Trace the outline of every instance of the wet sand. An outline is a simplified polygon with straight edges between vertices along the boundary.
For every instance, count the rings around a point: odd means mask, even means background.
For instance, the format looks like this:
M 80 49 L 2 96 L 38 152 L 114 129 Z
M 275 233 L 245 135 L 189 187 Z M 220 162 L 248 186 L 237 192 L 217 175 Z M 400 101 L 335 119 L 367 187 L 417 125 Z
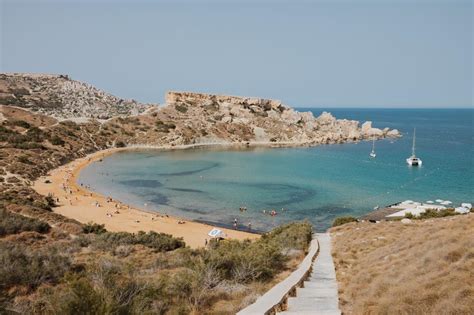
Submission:
M 188 246 L 195 248 L 205 246 L 205 241 L 210 239 L 208 233 L 214 226 L 171 216 L 167 216 L 163 213 L 157 212 L 148 212 L 128 205 L 93 192 L 77 184 L 77 177 L 80 171 L 89 164 L 100 160 L 106 156 L 124 150 L 130 150 L 130 148 L 115 148 L 97 152 L 69 163 L 49 172 L 48 176 L 41 177 L 34 182 L 33 187 L 37 192 L 43 195 L 52 194 L 55 199 L 59 198 L 58 207 L 52 208 L 55 212 L 83 223 L 93 222 L 105 225 L 107 230 L 116 232 L 121 231 L 129 232 L 148 231 L 155 231 L 170 234 L 176 237 L 182 237 Z M 258 234 L 251 233 L 218 227 L 226 234 L 228 238 L 241 240 L 259 238 Z M 181 146 L 179 147 L 159 147 L 163 149 L 186 149 L 194 146 Z

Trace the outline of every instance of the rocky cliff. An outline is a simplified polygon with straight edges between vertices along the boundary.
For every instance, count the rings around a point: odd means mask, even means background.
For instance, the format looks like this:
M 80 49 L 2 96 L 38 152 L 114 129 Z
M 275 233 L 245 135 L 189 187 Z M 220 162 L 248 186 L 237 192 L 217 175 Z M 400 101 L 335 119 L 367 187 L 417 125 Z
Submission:
M 85 83 L 73 80 L 66 75 L 30 74 L 0 74 L 0 104 L 16 106 L 26 108 L 32 111 L 56 117 L 61 119 L 82 118 L 88 118 L 107 119 L 116 116 L 125 116 L 136 115 L 144 112 L 151 105 L 141 104 L 133 100 L 125 100 L 114 96 Z
M 166 107 L 161 110 L 172 116 L 173 120 L 182 122 L 181 126 L 191 130 L 206 130 L 206 135 L 194 134 L 192 141 L 199 142 L 225 141 L 232 142 L 248 141 L 305 144 L 311 145 L 355 141 L 371 138 L 396 137 L 400 134 L 395 130 L 373 128 L 370 122 L 365 122 L 361 127 L 358 121 L 342 119 L 337 119 L 329 113 L 324 112 L 318 117 L 314 117 L 311 112 L 298 112 L 276 100 L 183 92 L 168 92 L 166 96 Z M 192 139 L 183 138 L 185 144 Z M 186 137 L 185 133 L 180 135 Z

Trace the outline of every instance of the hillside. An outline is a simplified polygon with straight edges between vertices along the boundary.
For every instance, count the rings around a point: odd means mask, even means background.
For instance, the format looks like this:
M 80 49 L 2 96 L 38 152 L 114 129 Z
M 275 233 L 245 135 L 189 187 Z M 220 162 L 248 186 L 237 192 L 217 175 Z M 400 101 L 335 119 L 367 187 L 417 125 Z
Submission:
M 377 224 L 367 222 L 351 223 L 330 229 L 333 240 L 333 255 L 339 287 L 340 307 L 344 314 L 474 314 L 474 213 L 463 215 L 444 218 L 421 220 L 413 220 L 406 225 L 398 221 L 383 221 Z
M 0 104 L 7 105 L 16 106 L 29 109 L 36 112 L 49 115 L 60 119 L 85 118 L 107 119 L 116 116 L 123 116 L 136 115 L 142 113 L 152 105 L 141 104 L 133 100 L 125 100 L 114 96 L 85 83 L 73 80 L 66 75 L 28 74 L 0 74 Z

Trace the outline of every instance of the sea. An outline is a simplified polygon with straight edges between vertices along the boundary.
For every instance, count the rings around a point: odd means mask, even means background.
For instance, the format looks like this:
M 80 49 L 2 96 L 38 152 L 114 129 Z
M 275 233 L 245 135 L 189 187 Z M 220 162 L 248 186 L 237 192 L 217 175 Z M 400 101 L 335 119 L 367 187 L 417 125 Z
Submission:
M 323 145 L 307 148 L 264 148 L 238 149 L 205 148 L 173 151 L 151 150 L 121 152 L 108 156 L 101 162 L 93 162 L 79 174 L 78 182 L 90 186 L 92 190 L 147 211 L 156 211 L 180 217 L 231 228 L 236 218 L 239 229 L 263 232 L 282 224 L 294 221 L 307 220 L 312 223 L 317 231 L 325 231 L 337 216 L 360 216 L 380 207 L 406 200 L 423 201 L 440 199 L 452 201 L 455 206 L 461 203 L 474 201 L 474 140 L 473 109 L 326 109 L 336 117 L 363 121 L 372 121 L 374 127 L 397 129 L 404 135 L 398 139 L 383 139 L 375 142 L 376 159 L 368 157 L 373 145 L 371 141 L 355 143 Z M 413 131 L 416 127 L 416 153 L 423 161 L 422 167 L 409 167 L 405 160 L 411 155 Z M 312 111 L 316 117 L 325 109 L 299 108 L 298 111 Z M 274 210 L 276 215 L 268 215 Z

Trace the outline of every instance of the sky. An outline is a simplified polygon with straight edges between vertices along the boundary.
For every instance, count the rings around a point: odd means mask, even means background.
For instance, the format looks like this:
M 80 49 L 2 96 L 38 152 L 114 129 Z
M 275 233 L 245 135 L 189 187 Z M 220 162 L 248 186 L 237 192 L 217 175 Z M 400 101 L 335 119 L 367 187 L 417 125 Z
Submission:
M 300 0 L 212 1 L 82 0 L 0 0 L 0 72 L 68 73 L 73 79 L 87 82 L 122 98 L 132 98 L 142 102 L 163 103 L 165 92 L 171 90 L 215 93 L 278 99 L 293 107 L 371 107 L 456 108 L 473 106 L 473 5 L 471 0 L 360 0 L 308 1 Z

